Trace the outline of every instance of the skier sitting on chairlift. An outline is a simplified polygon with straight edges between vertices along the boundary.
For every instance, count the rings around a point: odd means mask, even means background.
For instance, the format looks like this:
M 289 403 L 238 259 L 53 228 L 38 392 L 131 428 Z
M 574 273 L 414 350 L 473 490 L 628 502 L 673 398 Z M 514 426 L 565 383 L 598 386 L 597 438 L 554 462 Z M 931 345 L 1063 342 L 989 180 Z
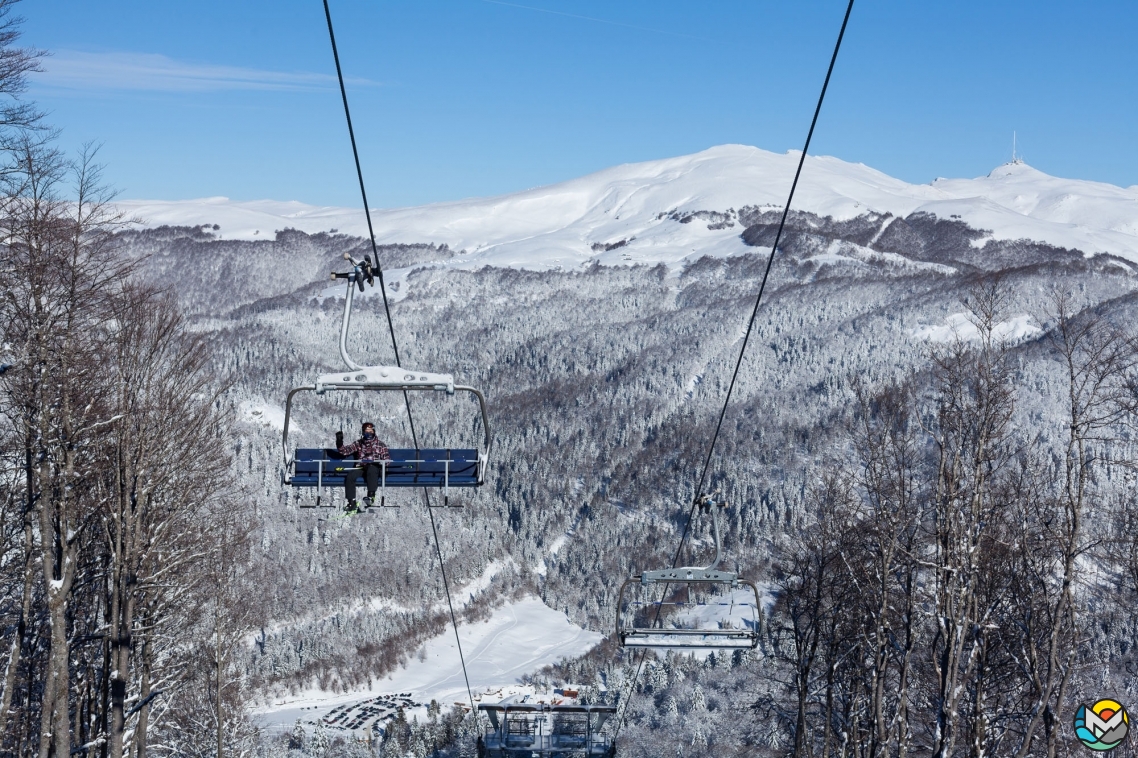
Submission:
M 336 432 L 336 445 L 339 453 L 345 457 L 357 455 L 364 474 L 368 493 L 364 501 L 365 507 L 371 507 L 374 503 L 375 494 L 379 484 L 381 465 L 375 461 L 391 460 L 388 446 L 376 436 L 374 424 L 370 422 L 364 422 L 362 426 L 362 438 L 345 446 L 342 431 Z M 345 478 L 345 491 L 347 502 L 344 510 L 348 513 L 358 513 L 361 506 L 356 499 L 356 477 L 348 474 Z

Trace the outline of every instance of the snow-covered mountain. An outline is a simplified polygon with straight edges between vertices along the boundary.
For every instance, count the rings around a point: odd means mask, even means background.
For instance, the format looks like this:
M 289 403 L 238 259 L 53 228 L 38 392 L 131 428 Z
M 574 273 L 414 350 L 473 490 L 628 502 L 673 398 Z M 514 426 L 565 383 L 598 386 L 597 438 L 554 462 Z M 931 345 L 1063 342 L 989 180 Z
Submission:
M 439 561 L 459 602 L 458 622 L 474 693 L 524 677 L 526 687 L 580 683 L 615 694 L 631 671 L 611 636 L 623 579 L 672 562 L 739 352 L 798 155 L 728 145 L 683 158 L 621 166 L 565 183 L 505 196 L 375 213 L 394 327 L 405 364 L 450 373 L 487 393 L 495 441 L 488 483 L 429 517 L 417 492 L 390 493 L 383 512 L 352 520 L 322 520 L 312 496 L 281 487 L 283 405 L 289 391 L 340 365 L 338 340 L 344 283 L 328 284 L 344 253 L 368 250 L 361 211 L 270 202 L 122 203 L 154 228 L 122 233 L 124 254 L 140 256 L 139 274 L 175 291 L 224 375 L 232 377 L 234 479 L 259 521 L 250 571 L 264 579 L 260 606 L 264 619 L 244 668 L 262 725 L 375 723 L 390 714 L 395 692 L 416 702 L 466 700 Z M 994 332 L 1014 349 L 1015 427 L 1064 454 L 1066 370 L 1054 353 L 1056 294 L 1076 313 L 1126 328 L 1138 319 L 1138 247 L 1138 190 L 1052 178 L 1020 163 L 999 167 L 987 177 L 909 185 L 863 166 L 823 157 L 808 161 L 707 475 L 732 504 L 722 520 L 725 565 L 768 587 L 815 523 L 810 499 L 824 469 L 862 470 L 850 428 L 858 400 L 854 387 L 910 387 L 916 403 L 930 385 L 931 352 L 978 335 L 972 304 L 998 282 Z M 783 683 L 794 681 L 792 648 L 765 643 L 754 655 L 707 662 L 678 657 L 646 664 L 622 734 L 645 755 L 660 755 L 682 743 L 690 755 L 753 755 L 783 729 L 772 715 L 738 720 L 740 698 L 787 698 Z M 330 394 L 294 406 L 290 443 L 317 445 L 369 418 L 382 425 L 387 441 L 407 447 L 412 439 L 401 399 Z M 476 411 L 447 397 L 416 397 L 414 409 L 418 437 L 435 446 L 472 446 L 479 437 Z M 367 364 L 392 360 L 386 311 L 370 289 L 353 312 L 351 352 Z M 1133 480 L 1111 471 L 1095 482 L 1103 503 L 1125 500 Z M 697 519 L 683 560 L 699 564 L 711 550 L 710 527 Z M 1101 459 L 1138 461 L 1130 436 Z M 1121 698 L 1138 699 L 1137 686 L 1117 674 L 1111 685 Z M 770 602 L 771 630 L 787 622 Z M 1113 672 L 1132 665 L 1116 655 Z M 535 672 L 565 654 L 571 659 Z
M 488 265 L 533 269 L 570 268 L 592 260 L 602 263 L 675 263 L 704 256 L 745 253 L 737 212 L 744 207 L 770 209 L 784 204 L 800 153 L 777 154 L 744 145 L 723 145 L 688 156 L 618 166 L 566 182 L 507 195 L 372 212 L 379 243 L 436 243 L 467 252 L 446 264 L 463 268 Z M 908 184 L 866 166 L 830 157 L 808 157 L 793 208 L 842 221 L 869 213 L 902 217 L 923 211 L 944 219 L 957 218 L 999 240 L 1025 239 L 1093 254 L 1109 253 L 1138 262 L 1138 186 L 1122 188 L 1102 183 L 1051 177 L 1023 163 L 1008 163 L 976 179 L 938 179 L 929 184 Z M 269 239 L 276 230 L 290 227 L 310 233 L 333 230 L 366 237 L 366 223 L 361 210 L 273 201 L 236 202 L 222 198 L 181 201 L 121 201 L 121 208 L 148 226 L 218 224 L 222 239 Z

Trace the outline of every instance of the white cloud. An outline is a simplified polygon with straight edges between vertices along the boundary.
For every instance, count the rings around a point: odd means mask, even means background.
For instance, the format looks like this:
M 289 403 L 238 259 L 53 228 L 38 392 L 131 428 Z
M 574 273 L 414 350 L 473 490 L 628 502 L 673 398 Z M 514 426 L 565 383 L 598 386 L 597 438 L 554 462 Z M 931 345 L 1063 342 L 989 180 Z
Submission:
M 44 72 L 32 75 L 36 84 L 58 88 L 88 91 L 122 90 L 176 92 L 202 92 L 232 90 L 318 91 L 337 88 L 334 75 L 305 72 L 283 72 L 240 67 L 177 61 L 163 55 L 126 52 L 89 52 L 59 50 L 43 61 Z M 375 85 L 372 81 L 358 78 L 347 80 L 354 85 Z

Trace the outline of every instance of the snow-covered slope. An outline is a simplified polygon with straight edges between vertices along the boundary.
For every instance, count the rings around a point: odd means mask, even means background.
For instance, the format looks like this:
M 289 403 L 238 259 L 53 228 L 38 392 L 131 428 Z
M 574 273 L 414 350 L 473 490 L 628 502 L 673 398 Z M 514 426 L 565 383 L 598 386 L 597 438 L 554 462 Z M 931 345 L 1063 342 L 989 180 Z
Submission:
M 468 252 L 447 265 L 498 265 L 541 269 L 574 266 L 594 259 L 602 263 L 657 262 L 675 264 L 692 255 L 732 255 L 746 250 L 734 212 L 745 206 L 780 207 L 785 201 L 800 153 L 777 154 L 748 146 L 724 145 L 687 156 L 618 166 L 570 181 L 502 196 L 372 212 L 379 243 L 435 242 Z M 1051 177 L 1022 163 L 1005 164 L 984 177 L 973 179 L 940 179 L 925 185 L 910 185 L 866 166 L 824 157 L 808 157 L 793 208 L 845 220 L 871 211 L 901 216 L 922 210 L 944 218 L 958 217 L 973 227 L 990 230 L 996 239 L 1028 239 L 1094 254 L 1106 252 L 1138 261 L 1138 186 L 1122 188 L 1100 183 Z M 367 225 L 361 210 L 270 201 L 232 202 L 223 197 L 186 201 L 122 201 L 120 207 L 149 226 L 219 224 L 222 238 L 259 239 L 287 226 L 309 232 L 333 230 L 363 236 Z M 724 216 L 679 223 L 685 214 L 707 210 Z
M 489 619 L 472 624 L 460 624 L 459 630 L 472 690 L 476 694 L 514 684 L 524 675 L 561 660 L 582 655 L 602 640 L 602 634 L 585 630 L 569 622 L 566 617 L 535 598 L 526 598 L 498 607 Z M 314 689 L 273 702 L 259 709 L 258 722 L 276 731 L 285 729 L 297 720 L 320 718 L 333 707 L 370 698 L 377 694 L 406 692 L 418 703 L 435 699 L 449 707 L 450 702 L 467 702 L 467 692 L 453 629 L 448 627 L 446 632 L 426 642 L 419 655 L 402 668 L 364 690 L 337 694 Z

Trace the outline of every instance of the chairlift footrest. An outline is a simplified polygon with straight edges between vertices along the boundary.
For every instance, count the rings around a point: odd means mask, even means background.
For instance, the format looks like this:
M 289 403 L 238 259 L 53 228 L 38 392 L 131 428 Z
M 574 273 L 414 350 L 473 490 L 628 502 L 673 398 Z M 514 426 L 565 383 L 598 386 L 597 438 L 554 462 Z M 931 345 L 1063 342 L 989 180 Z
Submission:
M 653 629 L 621 629 L 618 633 L 621 646 L 627 648 L 729 650 L 757 649 L 759 638 L 757 633 L 745 630 L 711 630 L 655 628 Z

